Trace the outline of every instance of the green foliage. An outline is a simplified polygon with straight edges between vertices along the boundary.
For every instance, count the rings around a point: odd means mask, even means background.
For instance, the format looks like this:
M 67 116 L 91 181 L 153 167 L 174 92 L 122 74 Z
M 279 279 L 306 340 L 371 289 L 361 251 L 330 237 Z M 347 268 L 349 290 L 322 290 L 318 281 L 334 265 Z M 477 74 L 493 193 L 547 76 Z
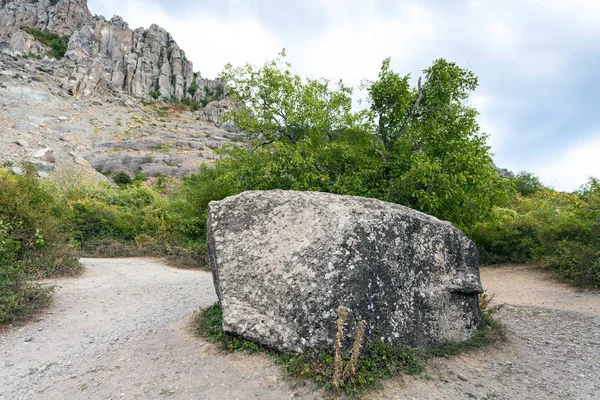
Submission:
M 13 264 L 14 260 L 10 260 L 0 257 L 0 327 L 7 325 L 12 325 L 30 318 L 40 309 L 45 307 L 50 303 L 53 287 L 45 287 L 29 282 L 21 271 Z
M 158 100 L 161 95 L 160 91 L 158 89 L 154 89 L 150 91 L 149 94 L 155 101 Z
M 433 65 L 424 71 L 424 82 L 421 88 L 409 88 L 410 76 L 401 76 L 391 70 L 389 58 L 383 62 L 378 80 L 367 85 L 373 118 L 377 119 L 376 135 L 381 139 L 384 149 L 386 185 L 381 197 L 388 201 L 405 205 L 449 221 L 464 229 L 488 217 L 494 206 L 507 202 L 509 183 L 498 175 L 486 143 L 487 135 L 480 132 L 476 119 L 477 111 L 464 103 L 469 95 L 477 86 L 477 79 L 472 72 L 442 59 L 436 60 Z
M 227 65 L 220 78 L 227 83 L 230 95 L 241 104 L 240 109 L 230 113 L 229 116 L 242 131 L 246 132 L 255 146 L 267 144 L 282 140 L 286 143 L 295 144 L 302 140 L 311 140 L 315 146 L 330 141 L 328 137 L 338 131 L 359 126 L 364 113 L 352 114 L 352 89 L 339 82 L 336 89 L 331 89 L 328 81 L 321 79 L 304 79 L 291 73 L 289 64 L 282 60 L 286 53 L 282 52 L 279 58 L 264 64 L 260 69 L 249 64 L 239 68 Z
M 160 178 L 154 186 L 139 172 L 135 179 L 128 184 L 120 184 L 118 189 L 106 184 L 82 185 L 62 193 L 61 201 L 68 206 L 61 217 L 61 222 L 73 242 L 79 246 L 83 255 L 90 256 L 116 257 L 135 256 L 151 256 L 164 257 L 170 264 L 185 267 L 208 267 L 206 247 L 205 241 L 184 234 L 185 230 L 179 225 L 179 221 L 184 221 L 187 210 L 181 201 L 175 201 L 177 186 L 173 187 L 166 178 Z
M 126 173 L 122 172 L 116 174 L 113 178 L 113 180 L 116 184 L 121 185 L 127 185 L 132 183 L 131 177 Z
M 68 48 L 68 44 L 71 37 L 67 35 L 63 36 L 51 32 L 47 30 L 43 30 L 29 27 L 25 26 L 20 26 L 21 30 L 25 31 L 33 36 L 44 45 L 50 48 L 47 55 L 54 58 L 59 59 L 63 58 Z
M 479 249 L 481 261 L 485 263 L 538 263 L 555 271 L 564 279 L 574 284 L 593 287 L 600 287 L 600 186 L 597 179 L 592 178 L 579 192 L 573 193 L 558 192 L 545 188 L 532 190 L 531 182 L 537 182 L 537 178 L 528 174 L 526 181 L 530 183 L 521 186 L 529 195 L 515 194 L 506 208 L 496 208 L 489 220 L 476 224 L 469 232 Z
M 225 115 L 247 134 L 247 145 L 225 148 L 220 152 L 225 156 L 216 162 L 217 174 L 214 178 L 230 189 L 231 194 L 247 190 L 281 189 L 319 191 L 376 198 L 405 205 L 450 221 L 464 229 L 489 217 L 494 206 L 506 203 L 511 186 L 508 181 L 498 176 L 485 143 L 486 135 L 480 132 L 476 122 L 477 112 L 463 103 L 478 83 L 472 73 L 444 60 L 437 60 L 425 73 L 425 81 L 421 89 L 410 89 L 408 76 L 402 77 L 390 70 L 389 60 L 385 60 L 378 80 L 368 85 L 371 105 L 370 113 L 352 111 L 352 90 L 341 82 L 333 86 L 324 79 L 305 79 L 292 73 L 283 52 L 280 57 L 258 68 L 249 64 L 238 68 L 228 65 L 221 76 L 233 98 L 241 107 Z
M 347 395 L 354 396 L 379 387 L 382 379 L 388 379 L 401 374 L 417 374 L 423 371 L 424 362 L 429 358 L 452 355 L 492 345 L 506 340 L 506 329 L 492 317 L 497 309 L 487 308 L 489 298 L 484 297 L 482 303 L 483 324 L 477 335 L 464 343 L 448 343 L 423 352 L 404 346 L 392 346 L 378 339 L 366 339 L 363 351 L 356 366 L 356 374 L 343 383 L 337 390 Z M 238 352 L 253 353 L 259 351 L 266 352 L 291 375 L 311 379 L 316 383 L 330 390 L 336 390 L 332 385 L 334 369 L 334 351 L 308 353 L 278 352 L 234 334 L 224 332 L 222 328 L 222 310 L 220 304 L 216 303 L 200 312 L 194 319 L 193 327 L 196 334 L 230 352 Z
M 196 79 L 196 77 L 195 75 L 188 89 L 188 93 L 193 99 L 197 91 L 198 87 Z
M 26 176 L 16 176 L 0 170 L 0 325 L 26 319 L 37 309 L 47 304 L 51 290 L 29 282 L 33 279 L 77 274 L 81 270 L 75 251 L 68 243 L 61 229 L 59 218 L 63 210 L 50 189 L 42 184 L 36 177 L 34 168 L 30 165 L 25 165 Z
M 529 196 L 541 191 L 545 188 L 534 174 L 523 171 L 515 176 L 514 180 L 515 188 L 521 195 L 525 196 Z

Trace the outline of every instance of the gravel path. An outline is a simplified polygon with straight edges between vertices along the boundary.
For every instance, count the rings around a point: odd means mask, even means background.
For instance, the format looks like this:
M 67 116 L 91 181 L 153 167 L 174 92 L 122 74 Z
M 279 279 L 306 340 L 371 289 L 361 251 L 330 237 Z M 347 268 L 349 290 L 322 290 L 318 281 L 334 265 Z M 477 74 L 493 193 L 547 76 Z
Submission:
M 377 394 L 376 398 L 395 399 L 562 399 L 600 399 L 600 292 L 575 290 L 563 284 L 557 283 L 549 273 L 534 267 L 526 266 L 508 266 L 504 267 L 485 267 L 481 269 L 481 280 L 488 293 L 495 294 L 495 303 L 506 305 L 497 315 L 508 326 L 509 342 L 497 348 L 491 348 L 461 356 L 434 361 L 428 370 L 428 379 L 408 377 L 405 383 L 397 380 L 386 383 L 384 392 Z
M 87 271 L 79 278 L 51 282 L 59 285 L 53 305 L 34 322 L 0 335 L 0 399 L 250 399 L 321 398 L 322 392 L 312 392 L 300 383 L 289 380 L 267 357 L 258 355 L 224 354 L 202 340 L 191 336 L 187 329 L 190 314 L 216 301 L 211 275 L 207 272 L 172 269 L 150 259 L 82 259 Z M 575 290 L 553 281 L 547 273 L 531 267 L 482 268 L 482 281 L 490 293 L 496 293 L 496 301 L 507 304 L 498 315 L 509 328 L 510 342 L 499 347 L 432 362 L 425 376 L 399 378 L 385 383 L 383 390 L 369 396 L 377 399 L 600 399 L 600 293 Z
M 0 399 L 160 399 L 168 397 L 176 399 L 284 399 L 293 393 L 277 367 L 266 357 L 223 354 L 207 343 L 191 336 L 187 329 L 189 317 L 200 308 L 215 303 L 216 297 L 211 276 L 208 272 L 172 269 L 150 259 L 82 259 L 87 270 L 81 278 L 53 281 L 61 287 L 55 294 L 53 305 L 35 322 L 0 336 Z

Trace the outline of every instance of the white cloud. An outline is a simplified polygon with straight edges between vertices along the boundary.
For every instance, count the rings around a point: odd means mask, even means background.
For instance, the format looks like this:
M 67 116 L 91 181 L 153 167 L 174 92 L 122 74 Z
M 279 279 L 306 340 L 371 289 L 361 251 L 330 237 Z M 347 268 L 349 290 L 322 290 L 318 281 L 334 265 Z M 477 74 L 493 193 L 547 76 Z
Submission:
M 600 177 L 600 163 L 598 159 L 600 154 L 600 132 L 596 132 L 591 136 L 592 138 L 573 145 L 569 147 L 563 152 L 538 156 L 538 161 L 541 165 L 531 167 L 530 171 L 536 174 L 544 184 L 552 186 L 558 190 L 569 191 L 575 190 L 588 181 L 590 176 Z
M 322 35 L 306 42 L 299 50 L 289 52 L 294 65 L 304 74 L 315 76 L 324 76 L 331 79 L 342 79 L 349 84 L 356 87 L 365 78 L 375 79 L 384 58 L 391 56 L 393 65 L 401 66 L 401 73 L 416 72 L 425 67 L 426 50 L 432 48 L 432 42 L 436 40 L 436 32 L 434 28 L 434 16 L 425 9 L 418 6 L 406 6 L 397 14 L 387 16 L 380 14 L 371 2 L 362 2 L 349 5 L 347 1 L 335 0 L 327 0 L 322 2 L 326 5 L 325 9 L 332 23 Z
M 564 190 L 574 189 L 586 181 L 588 175 L 600 175 L 594 152 L 600 155 L 600 139 L 581 144 L 559 147 L 568 139 L 547 128 L 558 115 L 541 116 L 537 122 L 527 115 L 557 108 L 543 106 L 554 102 L 581 76 L 574 72 L 579 54 L 597 50 L 600 37 L 600 3 L 596 0 L 545 0 L 542 5 L 538 0 L 470 0 L 442 5 L 412 1 L 388 1 L 382 10 L 376 3 L 362 0 L 306 0 L 306 6 L 315 8 L 328 22 L 318 30 L 294 32 L 286 29 L 278 37 L 271 28 L 286 26 L 286 18 L 274 21 L 259 13 L 261 9 L 277 8 L 278 14 L 285 15 L 287 3 L 274 0 L 234 0 L 187 2 L 184 14 L 179 15 L 156 0 L 90 0 L 90 9 L 109 18 L 113 14 L 121 15 L 133 28 L 156 23 L 169 31 L 204 77 L 215 77 L 227 61 L 237 65 L 248 62 L 259 64 L 274 57 L 284 47 L 296 71 L 302 75 L 342 80 L 356 88 L 364 78 L 375 79 L 384 58 L 391 56 L 393 68 L 401 74 L 413 73 L 413 80 L 436 58 L 443 57 L 471 69 L 480 77 L 481 89 L 473 95 L 471 102 L 481 113 L 479 120 L 482 130 L 490 134 L 489 143 L 499 166 L 538 173 L 543 182 Z M 545 154 L 532 154 L 535 148 L 542 147 L 559 149 L 551 158 Z M 577 108 L 577 99 L 559 98 Z M 219 12 L 206 11 L 210 5 Z
M 224 65 L 228 62 L 239 65 L 247 62 L 256 63 L 261 63 L 266 59 L 271 58 L 279 52 L 284 46 L 271 32 L 256 19 L 246 15 L 232 15 L 224 20 L 203 12 L 200 7 L 192 6 L 186 16 L 172 15 L 156 2 L 144 0 L 131 0 L 121 1 L 109 0 L 107 1 L 90 1 L 90 8 L 93 13 L 104 14 L 109 19 L 111 14 L 120 15 L 134 29 L 141 26 L 147 28 L 154 23 L 166 29 L 194 63 L 194 68 L 200 71 L 203 77 L 214 78 L 222 71 Z M 105 13 L 109 9 L 111 13 Z

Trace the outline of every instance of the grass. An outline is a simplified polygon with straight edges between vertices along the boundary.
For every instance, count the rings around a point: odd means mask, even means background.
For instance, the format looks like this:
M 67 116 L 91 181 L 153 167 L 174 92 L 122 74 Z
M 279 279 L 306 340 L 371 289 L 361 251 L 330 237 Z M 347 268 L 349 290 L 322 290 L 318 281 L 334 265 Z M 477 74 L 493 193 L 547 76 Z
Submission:
M 306 353 L 280 352 L 269 348 L 235 334 L 224 332 L 222 328 L 222 312 L 219 302 L 196 314 L 192 324 L 195 334 L 229 352 L 241 352 L 248 353 L 265 352 L 292 377 L 308 378 L 334 394 L 356 397 L 374 389 L 380 388 L 382 380 L 405 374 L 422 374 L 428 359 L 439 357 L 445 357 L 500 343 L 506 340 L 506 331 L 503 325 L 492 316 L 500 308 L 489 308 L 490 297 L 484 295 L 480 298 L 483 315 L 483 325 L 473 338 L 461 343 L 446 343 L 425 351 L 419 351 L 406 346 L 392 346 L 380 340 L 366 341 L 360 357 L 354 360 L 354 373 L 348 375 L 336 385 L 335 379 L 343 365 L 352 363 L 352 351 L 348 349 L 338 356 L 344 360 L 336 362 L 336 351 Z

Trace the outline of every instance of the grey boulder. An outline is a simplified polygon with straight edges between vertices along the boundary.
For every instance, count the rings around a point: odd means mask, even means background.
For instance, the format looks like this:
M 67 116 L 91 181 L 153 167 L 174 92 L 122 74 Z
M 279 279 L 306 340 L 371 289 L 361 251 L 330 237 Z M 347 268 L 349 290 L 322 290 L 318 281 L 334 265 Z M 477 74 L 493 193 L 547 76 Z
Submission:
M 208 204 L 208 245 L 216 290 L 223 310 L 223 329 L 276 349 L 299 351 L 331 349 L 335 337 L 338 306 L 349 308 L 348 333 L 353 333 L 359 320 L 367 320 L 367 340 L 382 340 L 392 345 L 401 344 L 421 349 L 444 342 L 466 340 L 475 334 L 482 320 L 477 295 L 482 292 L 475 245 L 461 232 L 449 223 L 405 207 L 372 199 L 313 192 L 275 191 L 251 191 Z

